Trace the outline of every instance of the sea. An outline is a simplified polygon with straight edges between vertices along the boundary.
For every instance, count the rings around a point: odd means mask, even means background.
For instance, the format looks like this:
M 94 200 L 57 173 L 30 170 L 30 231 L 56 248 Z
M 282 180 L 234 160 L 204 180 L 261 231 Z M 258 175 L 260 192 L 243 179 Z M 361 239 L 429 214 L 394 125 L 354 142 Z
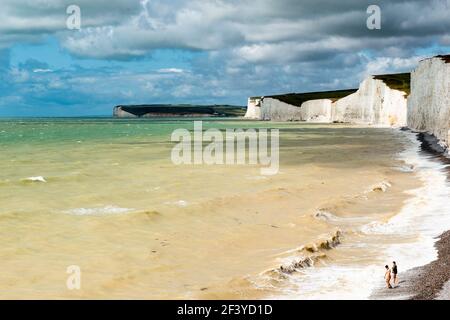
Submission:
M 401 271 L 425 264 L 436 258 L 435 237 L 450 227 L 450 190 L 446 164 L 422 150 L 415 134 L 397 129 L 339 124 L 281 123 L 218 118 L 201 119 L 204 129 L 255 129 L 279 130 L 279 172 L 273 175 L 262 175 L 260 164 L 175 164 L 170 156 L 174 146 L 171 136 L 176 129 L 194 130 L 193 119 L 119 119 L 99 118 L 56 118 L 0 119 L 0 299 L 368 299 L 374 288 L 383 284 L 384 266 L 396 261 Z M 76 269 L 78 286 L 70 286 Z

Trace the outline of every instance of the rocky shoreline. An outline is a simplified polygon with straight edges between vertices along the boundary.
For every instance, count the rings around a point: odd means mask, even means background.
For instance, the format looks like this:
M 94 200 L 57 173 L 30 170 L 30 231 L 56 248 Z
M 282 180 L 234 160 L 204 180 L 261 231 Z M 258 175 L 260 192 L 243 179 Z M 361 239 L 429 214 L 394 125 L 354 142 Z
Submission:
M 411 283 L 410 289 L 412 293 L 411 300 L 430 300 L 438 298 L 450 299 L 450 292 L 443 290 L 445 285 L 449 283 L 450 279 L 450 229 L 438 237 L 439 240 L 435 243 L 435 247 L 438 252 L 438 256 L 437 260 L 433 261 L 426 265 L 410 270 L 410 276 L 405 279 Z M 427 134 L 421 133 L 417 136 L 422 143 L 421 147 L 424 152 L 432 153 L 441 161 L 449 165 L 447 172 L 448 181 L 450 178 L 450 159 L 444 155 L 445 151 L 434 136 Z
M 409 299 L 414 300 L 430 300 L 435 299 L 438 297 L 446 299 L 450 299 L 450 297 L 444 293 L 440 294 L 444 286 L 450 279 L 450 230 L 441 235 L 435 245 L 435 246 L 438 251 L 438 259 L 424 266 L 416 268 L 411 270 L 412 276 L 406 280 L 412 282 L 411 289 L 415 294 Z

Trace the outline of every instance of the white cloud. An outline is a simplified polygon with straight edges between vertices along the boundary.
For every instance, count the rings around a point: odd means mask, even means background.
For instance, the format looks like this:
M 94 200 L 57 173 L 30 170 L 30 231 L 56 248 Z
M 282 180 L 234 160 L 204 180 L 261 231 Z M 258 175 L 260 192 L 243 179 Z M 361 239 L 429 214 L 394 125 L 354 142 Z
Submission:
M 46 73 L 53 72 L 53 70 L 49 69 L 42 69 L 36 68 L 38 69 L 34 69 L 33 72 L 36 73 Z
M 419 61 L 425 58 L 424 56 L 413 56 L 415 57 L 404 58 L 378 57 L 367 62 L 366 67 L 362 74 L 361 79 L 370 75 L 382 74 L 391 73 L 408 72 L 414 69 L 417 65 Z
M 183 69 L 175 68 L 163 68 L 158 70 L 159 73 L 172 73 L 176 74 L 183 73 L 184 71 Z
M 97 0 L 1 0 L 0 20 L 0 94 L 23 96 L 27 105 L 86 105 L 106 105 L 106 109 L 116 104 L 181 102 L 197 103 L 246 103 L 246 96 L 356 87 L 363 76 L 380 73 L 410 71 L 421 57 L 418 53 L 440 52 L 450 45 L 450 6 L 445 6 L 444 0 L 378 0 L 382 13 L 382 30 L 373 32 L 366 28 L 366 1 L 356 0 L 337 1 L 333 0 L 302 1 L 298 0 L 260 0 L 250 1 L 228 0 Z M 36 43 L 49 38 L 45 35 L 52 35 L 73 57 L 74 66 L 61 69 L 50 61 L 21 61 L 15 66 L 9 65 L 8 50 L 1 50 L 20 43 Z M 82 31 L 66 30 L 66 6 L 75 3 L 81 7 Z M 107 62 L 87 62 L 94 66 L 81 68 L 74 65 L 85 61 L 77 58 L 103 59 Z M 155 49 L 175 49 L 176 54 L 163 57 Z M 122 60 L 110 64 L 110 59 Z
M 76 4 L 81 8 L 82 24 L 82 28 L 88 28 L 106 26 L 113 26 L 121 24 L 129 16 L 137 14 L 141 8 L 138 1 L 115 0 L 79 0 L 75 1 L 71 0 L 2 0 L 0 11 L 0 47 L 7 47 L 15 42 L 20 41 L 33 42 L 42 40 L 45 35 L 54 34 L 59 34 L 64 37 L 76 31 L 71 31 L 67 30 L 66 21 L 68 17 L 66 10 L 69 5 Z
M 361 48 L 379 50 L 387 46 L 401 46 L 405 48 L 427 45 L 440 37 L 442 42 L 447 43 L 450 27 L 450 7 L 447 0 L 426 1 L 422 0 L 397 1 L 379 0 L 379 4 L 382 9 L 383 24 L 380 32 L 370 32 L 366 27 L 366 5 L 359 0 L 337 1 L 333 0 L 300 1 L 296 0 L 257 0 L 253 1 L 219 0 L 212 1 L 196 0 L 143 0 L 139 1 L 119 0 L 79 0 L 75 2 L 82 10 L 82 31 L 68 31 L 65 26 L 66 16 L 65 9 L 73 0 L 3 0 L 0 12 L 0 47 L 19 41 L 38 41 L 44 34 L 53 34 L 59 37 L 66 48 L 76 55 L 86 57 L 124 59 L 146 55 L 155 49 L 162 48 L 197 50 L 234 50 L 250 61 L 258 62 L 269 59 L 281 63 L 294 60 L 306 61 L 326 56 L 330 50 L 350 51 Z

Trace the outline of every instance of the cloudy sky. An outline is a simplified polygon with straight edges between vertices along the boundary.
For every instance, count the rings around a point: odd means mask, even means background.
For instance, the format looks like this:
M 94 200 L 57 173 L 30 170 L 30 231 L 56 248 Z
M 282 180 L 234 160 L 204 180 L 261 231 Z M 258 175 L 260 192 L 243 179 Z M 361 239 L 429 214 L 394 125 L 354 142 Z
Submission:
M 330 0 L 136 0 L 0 0 L 0 116 L 43 116 L 110 115 L 113 105 L 147 103 L 191 103 L 198 104 L 221 103 L 245 105 L 247 96 L 351 88 L 356 87 L 361 79 L 370 74 L 410 71 L 420 59 L 437 54 L 450 53 L 450 0 L 404 0 L 400 1 Z M 381 7 L 381 30 L 369 30 L 366 25 L 367 9 L 372 3 Z M 68 5 L 77 5 L 81 10 L 81 30 L 69 30 L 65 22 L 69 16 L 66 12 Z

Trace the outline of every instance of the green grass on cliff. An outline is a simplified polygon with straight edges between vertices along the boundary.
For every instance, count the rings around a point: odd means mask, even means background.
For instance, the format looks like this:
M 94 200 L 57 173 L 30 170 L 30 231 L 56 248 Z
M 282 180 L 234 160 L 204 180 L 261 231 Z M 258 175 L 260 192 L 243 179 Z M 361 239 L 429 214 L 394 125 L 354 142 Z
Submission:
M 246 111 L 246 107 L 242 106 L 220 105 L 173 105 L 169 104 L 165 105 L 161 104 L 153 104 L 151 105 L 122 105 L 116 107 L 121 107 L 121 109 L 138 117 L 148 116 L 154 114 L 160 114 L 178 116 L 183 116 L 193 114 L 208 116 L 238 117 L 244 116 Z
M 349 95 L 357 91 L 357 89 L 345 89 L 347 90 L 327 91 L 320 92 L 298 93 L 292 93 L 277 95 L 268 96 L 266 97 L 274 98 L 286 103 L 296 106 L 300 107 L 302 103 L 309 100 L 328 99 L 332 100 L 333 102 L 344 97 Z
M 435 57 L 442 59 L 445 63 L 450 63 L 450 55 L 439 55 Z
M 410 73 L 401 73 L 397 74 L 392 74 L 376 75 L 375 74 L 374 79 L 382 80 L 388 87 L 395 90 L 399 90 L 405 92 L 407 96 L 408 95 L 410 94 L 410 81 L 411 77 Z
M 309 100 L 328 99 L 332 100 L 333 102 L 351 94 L 357 91 L 357 89 L 345 89 L 347 90 L 328 91 L 320 92 L 298 93 L 292 93 L 276 95 L 266 96 L 267 97 L 274 98 L 286 103 L 296 106 L 301 106 L 302 103 Z M 390 88 L 395 90 L 399 90 L 405 92 L 408 96 L 410 93 L 410 80 L 411 76 L 410 73 L 400 73 L 398 74 L 389 74 L 377 75 L 373 76 L 374 78 L 382 81 Z M 450 55 L 447 56 L 440 57 L 446 61 L 450 61 Z M 250 97 L 253 98 L 261 98 L 259 97 Z

